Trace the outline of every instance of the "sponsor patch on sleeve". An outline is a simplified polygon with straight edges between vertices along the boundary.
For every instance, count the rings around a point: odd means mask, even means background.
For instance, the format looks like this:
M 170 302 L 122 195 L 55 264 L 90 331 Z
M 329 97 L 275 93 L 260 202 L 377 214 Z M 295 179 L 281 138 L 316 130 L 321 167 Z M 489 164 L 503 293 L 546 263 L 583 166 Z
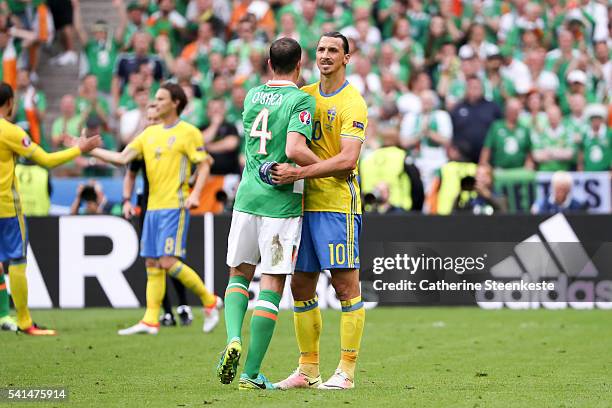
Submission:
M 204 146 L 200 146 L 196 148 L 196 151 L 200 152 L 204 152 L 205 151 L 205 147 Z
M 353 122 L 353 127 L 356 128 L 361 129 L 359 130 L 364 130 L 364 124 L 362 122 L 354 121 Z
M 23 146 L 27 148 L 28 147 L 32 144 L 31 140 L 28 136 L 24 136 L 21 142 Z
M 299 113 L 299 121 L 305 125 L 310 125 L 311 123 L 311 116 L 310 112 L 306 111 L 303 111 Z

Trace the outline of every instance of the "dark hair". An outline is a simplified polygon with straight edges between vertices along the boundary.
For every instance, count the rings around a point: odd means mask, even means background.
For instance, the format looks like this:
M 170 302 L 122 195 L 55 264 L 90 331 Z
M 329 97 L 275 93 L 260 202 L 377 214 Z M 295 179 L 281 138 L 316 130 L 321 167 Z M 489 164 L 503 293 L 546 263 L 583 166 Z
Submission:
M 185 93 L 180 85 L 168 82 L 166 82 L 160 86 L 160 89 L 166 89 L 170 94 L 172 102 L 178 102 L 176 110 L 177 115 L 180 115 L 186 106 L 187 104 L 187 97 Z
M 301 47 L 298 42 L 290 38 L 284 37 L 275 41 L 271 44 L 269 52 L 272 69 L 276 74 L 288 74 L 295 70 L 298 64 L 301 59 L 302 51 Z
M 343 49 L 345 54 L 349 54 L 349 44 L 348 40 L 344 35 L 339 32 L 335 31 L 336 32 L 329 32 L 325 33 L 320 37 L 322 38 L 324 37 L 337 38 L 341 39 L 343 44 Z
M 82 201 L 89 202 L 97 202 L 97 194 L 94 187 L 89 185 L 85 185 L 87 186 L 84 186 L 82 191 L 81 193 L 81 197 Z
M 14 94 L 12 89 L 10 85 L 4 82 L 0 82 L 0 107 L 2 107 L 6 105 L 6 103 L 14 98 Z

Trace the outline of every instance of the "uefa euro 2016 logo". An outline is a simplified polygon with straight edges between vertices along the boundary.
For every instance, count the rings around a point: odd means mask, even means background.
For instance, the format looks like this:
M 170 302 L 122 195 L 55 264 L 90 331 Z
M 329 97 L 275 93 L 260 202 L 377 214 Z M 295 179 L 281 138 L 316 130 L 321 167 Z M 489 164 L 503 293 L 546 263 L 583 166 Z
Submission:
M 328 119 L 329 122 L 333 122 L 335 119 L 337 113 L 335 107 L 333 107 L 327 111 L 327 115 Z

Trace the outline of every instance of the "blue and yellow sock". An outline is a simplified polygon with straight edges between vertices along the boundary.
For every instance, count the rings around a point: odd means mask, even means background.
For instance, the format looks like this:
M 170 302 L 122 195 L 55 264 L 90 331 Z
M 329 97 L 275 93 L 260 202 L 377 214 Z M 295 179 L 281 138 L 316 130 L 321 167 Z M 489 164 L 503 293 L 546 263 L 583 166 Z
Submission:
M 277 319 L 278 309 L 282 295 L 270 290 L 262 290 L 259 295 L 251 320 L 250 341 L 247 358 L 245 365 L 244 371 L 251 379 L 255 379 L 259 375 L 260 368 L 273 334 Z
M 146 306 L 146 310 L 142 322 L 148 325 L 155 326 L 159 326 L 159 316 L 163 298 L 165 294 L 166 280 L 165 270 L 155 267 L 147 267 Z
M 248 290 L 249 280 L 242 276 L 231 276 L 225 293 L 224 308 L 226 329 L 227 335 L 227 341 L 228 345 L 234 338 L 241 338 L 241 332 L 246 311 L 248 306 L 249 296 Z
M 300 352 L 299 365 L 299 371 L 310 377 L 317 377 L 320 375 L 319 366 L 319 345 L 322 326 L 322 322 L 320 309 L 318 305 L 318 298 L 317 297 L 304 301 L 294 301 L 294 326 L 297 340 Z
M 168 273 L 173 277 L 179 279 L 183 285 L 199 297 L 204 307 L 213 307 L 216 303 L 216 296 L 207 289 L 199 275 L 191 268 L 187 265 L 180 261 L 176 261 L 172 267 L 168 269 Z
M 9 271 L 11 294 L 15 306 L 17 317 L 17 322 L 20 329 L 23 330 L 27 329 L 33 325 L 28 306 L 28 290 L 26 274 L 26 261 L 24 259 L 17 261 L 11 261 L 9 265 Z
M 345 372 L 351 379 L 354 379 L 355 368 L 363 332 L 365 317 L 365 311 L 361 296 L 359 296 L 347 301 L 341 301 L 342 310 L 341 321 L 341 359 L 338 368 Z

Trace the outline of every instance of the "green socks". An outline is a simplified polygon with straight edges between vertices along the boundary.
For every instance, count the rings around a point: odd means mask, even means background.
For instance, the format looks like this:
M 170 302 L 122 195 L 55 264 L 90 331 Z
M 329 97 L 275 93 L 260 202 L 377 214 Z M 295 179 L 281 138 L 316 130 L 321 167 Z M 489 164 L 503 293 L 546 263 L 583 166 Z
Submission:
M 254 379 L 258 376 L 261 364 L 263 360 L 272 337 L 276 322 L 278 313 L 278 307 L 281 299 L 281 295 L 273 291 L 267 290 L 262 290 L 259 295 L 251 320 L 250 341 L 247 358 L 245 365 L 244 371 L 250 378 Z
M 7 290 L 7 286 L 5 282 L 5 277 L 4 273 L 0 273 L 0 318 L 2 318 L 9 315 L 9 296 Z
M 248 304 L 249 298 L 248 287 L 250 282 L 245 278 L 241 276 L 234 276 L 230 278 L 225 294 L 224 308 L 227 336 L 228 345 L 233 338 L 241 338 L 241 331 Z

